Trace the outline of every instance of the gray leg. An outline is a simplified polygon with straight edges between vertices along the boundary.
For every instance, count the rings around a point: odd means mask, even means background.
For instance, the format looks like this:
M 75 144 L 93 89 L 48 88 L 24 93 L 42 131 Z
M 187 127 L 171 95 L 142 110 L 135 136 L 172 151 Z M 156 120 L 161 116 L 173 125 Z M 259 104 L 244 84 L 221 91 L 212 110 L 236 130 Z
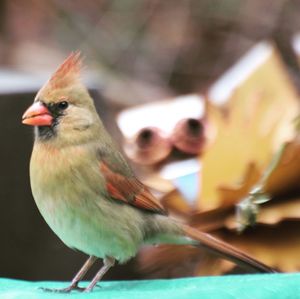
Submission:
M 84 292 L 88 292 L 92 291 L 92 290 L 97 283 L 99 281 L 100 281 L 105 274 L 115 263 L 115 259 L 111 257 L 105 257 L 103 261 L 104 265 L 102 267 L 98 272 L 90 283 L 86 288 L 84 291 Z
M 95 256 L 90 256 L 89 258 L 82 267 L 79 271 L 75 276 L 72 281 L 69 287 L 61 289 L 51 289 L 43 288 L 43 290 L 53 292 L 58 292 L 67 293 L 75 289 L 76 290 L 82 291 L 86 289 L 78 287 L 78 284 L 97 259 Z

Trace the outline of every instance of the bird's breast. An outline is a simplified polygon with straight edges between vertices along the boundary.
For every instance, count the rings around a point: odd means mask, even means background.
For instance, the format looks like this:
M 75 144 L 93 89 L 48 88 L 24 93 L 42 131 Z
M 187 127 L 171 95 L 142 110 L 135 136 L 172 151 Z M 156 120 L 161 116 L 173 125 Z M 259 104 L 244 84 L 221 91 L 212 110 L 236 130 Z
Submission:
M 138 224 L 144 220 L 140 212 L 127 205 L 121 205 L 106 199 L 103 193 L 105 182 L 98 167 L 97 163 L 91 163 L 88 154 L 81 150 L 73 149 L 68 152 L 55 150 L 48 151 L 44 148 L 35 148 L 32 155 L 30 169 L 31 185 L 34 198 L 40 212 L 53 231 L 70 247 L 76 248 L 86 253 L 100 257 L 107 255 L 113 256 L 120 260 L 125 260 L 134 255 L 143 239 L 143 232 Z M 136 222 L 131 220 L 137 218 Z

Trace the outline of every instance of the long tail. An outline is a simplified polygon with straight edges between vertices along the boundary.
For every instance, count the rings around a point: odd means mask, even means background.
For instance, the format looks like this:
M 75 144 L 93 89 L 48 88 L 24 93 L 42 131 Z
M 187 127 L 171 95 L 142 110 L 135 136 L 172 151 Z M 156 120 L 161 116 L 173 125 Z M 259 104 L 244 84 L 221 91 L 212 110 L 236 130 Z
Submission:
M 249 256 L 241 251 L 222 241 L 206 233 L 200 231 L 191 227 L 184 225 L 183 228 L 185 235 L 190 238 L 199 242 L 199 246 L 204 247 L 209 250 L 226 259 L 231 261 L 244 268 L 248 270 L 253 271 L 265 273 L 276 273 L 277 271 L 270 267 Z

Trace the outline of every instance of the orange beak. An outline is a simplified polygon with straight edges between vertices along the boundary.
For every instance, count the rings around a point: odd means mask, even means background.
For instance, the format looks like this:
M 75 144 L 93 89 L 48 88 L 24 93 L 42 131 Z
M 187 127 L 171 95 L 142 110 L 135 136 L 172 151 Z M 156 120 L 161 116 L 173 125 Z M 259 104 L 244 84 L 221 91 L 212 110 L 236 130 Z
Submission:
M 53 118 L 46 106 L 45 106 L 40 102 L 34 102 L 25 112 L 22 117 L 22 123 L 27 125 L 36 126 L 49 126 L 52 124 Z

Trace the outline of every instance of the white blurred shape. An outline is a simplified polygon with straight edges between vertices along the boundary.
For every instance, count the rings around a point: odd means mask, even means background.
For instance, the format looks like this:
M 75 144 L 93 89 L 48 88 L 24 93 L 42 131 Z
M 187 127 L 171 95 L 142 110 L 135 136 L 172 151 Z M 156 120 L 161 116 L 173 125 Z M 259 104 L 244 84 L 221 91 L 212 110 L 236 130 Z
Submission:
M 162 101 L 135 107 L 122 111 L 117 118 L 117 122 L 125 138 L 132 138 L 140 129 L 153 126 L 160 128 L 164 133 L 170 134 L 178 121 L 184 118 L 201 118 L 204 113 L 204 102 L 202 97 L 198 95 L 189 95 L 178 97 L 169 101 Z
M 269 43 L 265 42 L 261 42 L 255 46 L 249 51 L 235 64 L 220 77 L 212 86 L 209 90 L 208 96 L 211 101 L 216 104 L 221 105 L 225 103 L 230 97 L 236 88 L 243 82 L 264 62 L 265 62 L 272 52 L 272 47 Z

